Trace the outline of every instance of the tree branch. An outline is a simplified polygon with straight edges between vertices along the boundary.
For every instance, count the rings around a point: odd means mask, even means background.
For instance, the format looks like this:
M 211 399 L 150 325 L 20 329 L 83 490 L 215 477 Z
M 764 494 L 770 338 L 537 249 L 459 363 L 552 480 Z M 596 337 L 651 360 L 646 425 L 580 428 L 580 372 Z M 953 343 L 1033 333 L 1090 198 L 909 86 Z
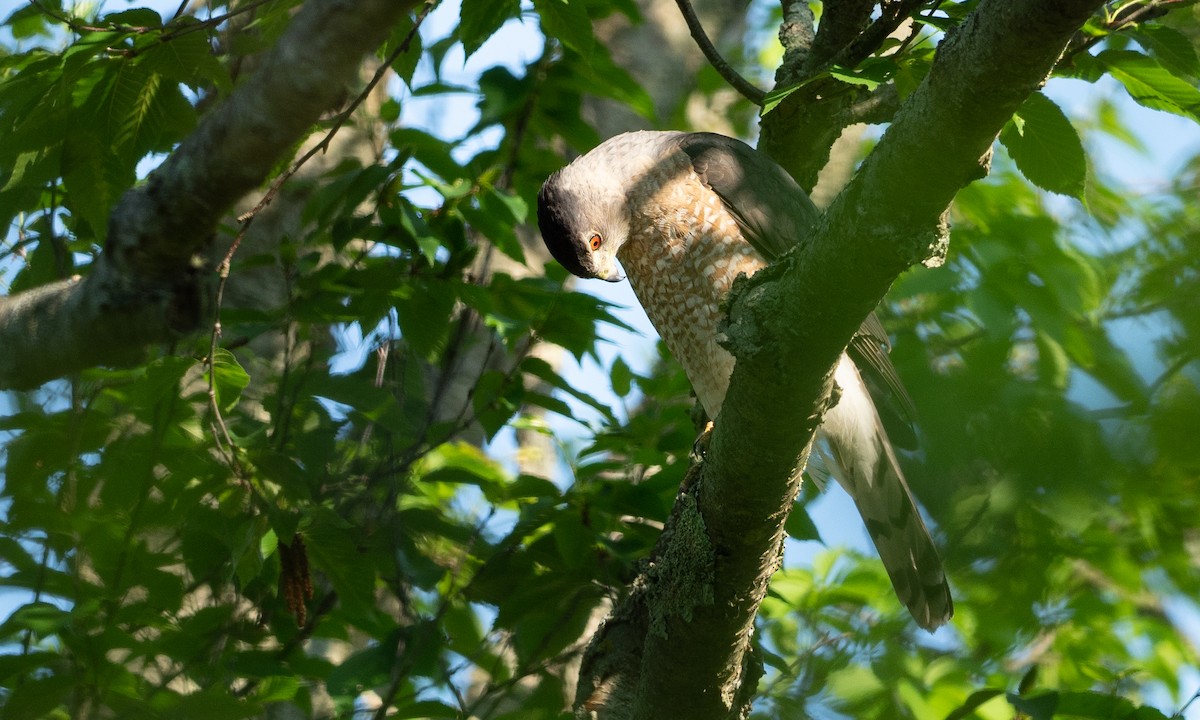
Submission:
M 984 0 L 963 25 L 944 39 L 928 77 L 902 107 L 890 129 L 807 242 L 750 280 L 740 279 L 731 295 L 725 333 L 737 363 L 723 409 L 715 427 L 702 478 L 693 489 L 695 518 L 686 525 L 701 523 L 707 537 L 711 603 L 693 603 L 685 613 L 658 610 L 657 628 L 646 635 L 641 654 L 641 677 L 631 717 L 736 718 L 755 615 L 780 557 L 783 530 L 816 429 L 830 403 L 831 369 L 854 331 L 900 273 L 913 264 L 941 256 L 946 236 L 945 212 L 958 190 L 982 174 L 993 139 L 1022 101 L 1042 83 L 1072 35 L 1101 4 L 1101 0 L 1067 0 L 1051 4 L 1036 0 Z M 664 541 L 664 554 L 687 552 L 686 544 Z M 660 567 L 688 561 L 685 556 L 659 560 Z
M 27 388 L 89 366 L 129 364 L 141 358 L 148 346 L 195 330 L 202 323 L 204 299 L 201 256 L 211 243 L 219 219 L 242 196 L 263 182 L 279 160 L 343 94 L 344 85 L 355 78 L 363 56 L 382 42 L 396 21 L 419 2 L 410 0 L 312 0 L 306 4 L 255 73 L 203 120 L 195 132 L 141 185 L 125 193 L 112 212 L 105 250 L 82 281 L 61 282 L 0 300 L 0 388 Z
M 702 52 L 716 71 L 737 91 L 757 106 L 761 107 L 764 101 L 765 92 L 748 81 L 722 57 L 708 37 L 696 13 L 689 0 L 675 0 L 689 28 L 691 35 Z

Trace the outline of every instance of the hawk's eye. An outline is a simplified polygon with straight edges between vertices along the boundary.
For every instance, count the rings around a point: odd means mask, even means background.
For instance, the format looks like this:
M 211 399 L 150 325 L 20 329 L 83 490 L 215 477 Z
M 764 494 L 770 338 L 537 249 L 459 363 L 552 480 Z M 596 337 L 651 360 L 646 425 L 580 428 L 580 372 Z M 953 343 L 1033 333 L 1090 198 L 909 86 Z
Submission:
M 599 249 L 602 243 L 602 237 L 598 234 L 593 234 L 589 241 L 589 245 L 591 250 L 595 251 Z

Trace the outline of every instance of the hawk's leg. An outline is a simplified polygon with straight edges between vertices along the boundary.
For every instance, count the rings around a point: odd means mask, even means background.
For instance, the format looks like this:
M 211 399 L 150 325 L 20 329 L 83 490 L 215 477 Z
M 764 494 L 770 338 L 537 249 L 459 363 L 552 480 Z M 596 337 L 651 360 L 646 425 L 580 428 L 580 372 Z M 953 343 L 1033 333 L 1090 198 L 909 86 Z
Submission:
M 691 451 L 690 458 L 694 465 L 703 461 L 707 452 L 711 438 L 711 434 L 713 427 L 713 423 L 710 419 L 706 424 L 700 434 L 695 440 Z

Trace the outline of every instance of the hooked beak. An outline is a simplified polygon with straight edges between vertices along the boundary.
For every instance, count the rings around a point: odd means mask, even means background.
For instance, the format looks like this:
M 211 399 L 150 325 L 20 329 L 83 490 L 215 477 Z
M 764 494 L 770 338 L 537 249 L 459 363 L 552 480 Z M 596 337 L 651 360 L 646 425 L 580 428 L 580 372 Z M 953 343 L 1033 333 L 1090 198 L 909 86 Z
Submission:
M 607 262 L 602 263 L 608 267 L 602 269 L 596 268 L 596 273 L 594 277 L 601 279 L 607 282 L 614 283 L 624 280 L 626 276 L 621 273 L 621 268 L 614 258 L 606 258 Z

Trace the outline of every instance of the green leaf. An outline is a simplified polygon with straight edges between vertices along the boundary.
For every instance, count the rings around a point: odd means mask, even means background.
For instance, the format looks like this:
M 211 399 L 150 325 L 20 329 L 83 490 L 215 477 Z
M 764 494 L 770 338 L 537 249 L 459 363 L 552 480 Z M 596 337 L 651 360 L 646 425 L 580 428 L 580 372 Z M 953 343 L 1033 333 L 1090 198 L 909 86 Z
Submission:
M 610 408 L 584 392 L 575 388 L 559 375 L 548 362 L 538 357 L 531 356 L 525 359 L 521 365 L 522 371 L 538 378 L 549 385 L 569 394 L 600 412 L 609 422 L 615 422 L 615 418 Z M 564 416 L 571 417 L 569 409 Z
M 514 381 L 499 371 L 489 371 L 484 373 L 476 384 L 472 400 L 476 420 L 483 427 L 489 439 L 501 430 L 512 416 L 518 411 L 524 396 L 524 391 L 520 382 Z
M 576 570 L 586 565 L 591 557 L 594 534 L 584 527 L 577 515 L 565 514 L 560 516 L 554 524 L 552 532 L 554 543 L 560 557 L 567 568 Z
M 872 90 L 889 80 L 897 69 L 896 63 L 888 58 L 869 58 L 852 69 L 834 65 L 829 71 L 829 75 L 843 82 L 866 87 L 868 90 Z
M 375 568 L 363 544 L 351 534 L 352 526 L 332 511 L 322 509 L 314 515 L 309 527 L 304 531 L 305 544 L 312 566 L 324 573 L 337 592 L 339 601 L 347 611 L 369 617 L 373 608 L 375 580 Z
M 430 700 L 421 700 L 408 703 L 398 704 L 387 714 L 387 718 L 394 718 L 398 720 L 409 719 L 453 719 L 461 717 L 461 713 L 456 709 L 438 701 Z
M 1087 172 L 1087 162 L 1083 147 L 1077 132 L 1060 108 L 1041 93 L 1034 93 L 1026 101 L 999 137 L 1023 175 L 1037 186 L 1056 193 L 1082 198 Z
M 575 62 L 563 63 L 565 67 L 559 68 L 567 73 L 571 84 L 591 94 L 612 99 L 624 104 L 630 109 L 642 117 L 653 120 L 656 112 L 653 99 L 631 74 L 613 61 L 607 49 L 602 45 L 596 45 L 593 52 L 585 58 L 568 50 L 569 57 Z
M 510 204 L 504 201 L 495 193 L 483 193 L 478 196 L 478 208 L 464 203 L 458 207 L 465 220 L 476 230 L 487 237 L 499 249 L 506 255 L 524 265 L 525 259 L 524 250 L 514 228 L 517 223 L 511 212 Z
M 996 688 L 985 688 L 974 692 L 957 708 L 946 716 L 945 720 L 963 720 L 972 715 L 974 711 L 994 698 L 1004 693 L 1004 690 Z
M 57 676 L 29 679 L 15 687 L 4 703 L 4 719 L 9 720 L 38 720 L 51 716 L 50 712 L 60 706 L 71 694 L 73 684 L 71 676 Z
M 118 26 L 123 25 L 138 28 L 162 28 L 162 19 L 158 12 L 148 8 L 134 8 L 127 10 L 119 11 L 107 14 L 102 18 L 105 23 Z
M 465 170 L 453 157 L 454 144 L 417 129 L 401 128 L 390 133 L 391 142 L 398 152 L 410 152 L 417 161 L 445 180 L 466 179 L 468 175 Z
M 85 128 L 79 128 L 77 132 L 70 134 L 64 144 L 62 162 L 63 181 L 68 193 L 68 207 L 90 225 L 95 236 L 103 238 L 106 233 L 108 215 L 119 194 L 123 190 L 122 183 L 110 177 L 108 163 L 112 155 L 106 138 Z
M 381 48 L 381 57 L 387 57 L 404 42 L 409 42 L 408 48 L 396 57 L 392 64 L 392 68 L 408 87 L 412 88 L 412 80 L 423 53 L 423 43 L 420 33 L 415 31 L 412 18 L 404 17 L 394 29 L 389 43 Z
M 391 669 L 396 660 L 396 654 L 402 632 L 397 630 L 382 642 L 370 646 L 355 653 L 338 665 L 330 672 L 326 681 L 330 693 L 336 696 L 350 696 L 358 694 L 365 687 L 381 686 L 387 683 Z
M 40 35 L 49 35 L 51 18 L 39 5 L 25 4 L 10 15 L 3 23 L 14 39 L 21 40 Z
M 632 389 L 632 383 L 634 376 L 632 371 L 622 358 L 618 356 L 613 361 L 610 371 L 610 381 L 613 392 L 619 397 L 624 398 L 628 396 Z
M 474 446 L 464 443 L 448 443 L 440 446 L 426 457 L 426 470 L 421 477 L 422 482 L 433 483 L 467 484 L 478 487 L 490 502 L 497 503 L 504 501 L 507 497 L 508 474 L 500 466 Z
M 231 352 L 224 348 L 218 348 L 212 360 L 212 374 L 217 401 L 217 406 L 224 412 L 231 410 L 237 403 L 243 390 L 249 385 L 250 377 Z
M 528 206 L 522 198 L 507 191 L 496 188 L 492 188 L 488 194 L 488 196 L 495 199 L 501 205 L 507 209 L 509 219 L 513 222 L 519 224 L 526 222 L 528 215 Z
M 1180 115 L 1200 121 L 1200 91 L 1192 84 L 1173 75 L 1151 57 L 1133 51 L 1123 50 L 1106 50 L 1094 58 L 1115 78 L 1121 82 L 1134 100 L 1147 107 Z
M 519 0 L 463 0 L 460 12 L 460 23 L 458 27 L 458 36 L 463 45 L 467 59 L 509 19 L 517 16 L 520 8 Z
M 168 40 L 151 46 L 139 57 L 139 64 L 148 72 L 157 74 L 197 90 L 214 85 L 223 96 L 232 90 L 233 82 L 228 69 L 213 51 L 209 30 L 182 32 L 177 31 L 198 25 L 198 21 L 189 17 L 184 17 L 171 24 L 177 32 Z
M 1135 706 L 1127 699 L 1117 696 L 1094 692 L 1064 692 L 1048 691 L 1030 696 L 1018 696 L 1009 692 L 1007 699 L 1014 708 L 1030 716 L 1030 720 L 1051 720 L 1056 717 L 1084 718 L 1090 720 L 1166 720 L 1166 716 L 1152 708 Z
M 71 621 L 70 613 L 46 602 L 33 602 L 18 607 L 0 627 L 0 637 L 10 638 L 27 631 L 33 633 L 35 638 L 43 638 L 55 635 Z
M 760 117 L 764 117 L 774 109 L 790 95 L 814 80 L 816 78 L 812 78 L 803 82 L 771 90 L 764 95 L 762 107 L 760 111 Z
M 822 541 L 818 530 L 803 505 L 797 502 L 793 504 L 792 509 L 785 523 L 785 530 L 789 537 L 801 541 L 811 540 Z
M 451 325 L 451 318 L 457 297 L 454 287 L 450 283 L 437 281 L 412 280 L 396 291 L 396 309 L 401 335 L 414 351 L 423 357 L 430 358 L 442 344 Z
M 1200 59 L 1190 38 L 1174 28 L 1159 24 L 1150 23 L 1136 26 L 1130 33 L 1150 54 L 1162 66 L 1176 76 L 1193 79 L 1200 75 Z
M 539 14 L 544 34 L 557 39 L 570 48 L 581 54 L 586 60 L 595 42 L 591 22 L 585 4 L 580 0 L 534 0 L 534 6 Z

